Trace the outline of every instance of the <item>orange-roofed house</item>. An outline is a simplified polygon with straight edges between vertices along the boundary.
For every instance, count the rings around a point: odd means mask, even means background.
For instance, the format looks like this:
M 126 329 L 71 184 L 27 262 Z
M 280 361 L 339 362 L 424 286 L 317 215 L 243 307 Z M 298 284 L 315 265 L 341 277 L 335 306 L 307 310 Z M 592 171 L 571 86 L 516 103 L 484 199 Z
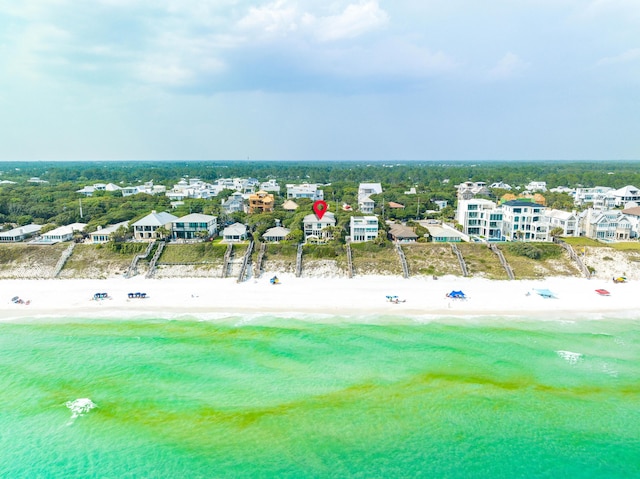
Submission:
M 274 195 L 262 190 L 256 193 L 249 196 L 249 214 L 257 212 L 272 212 L 274 209 Z

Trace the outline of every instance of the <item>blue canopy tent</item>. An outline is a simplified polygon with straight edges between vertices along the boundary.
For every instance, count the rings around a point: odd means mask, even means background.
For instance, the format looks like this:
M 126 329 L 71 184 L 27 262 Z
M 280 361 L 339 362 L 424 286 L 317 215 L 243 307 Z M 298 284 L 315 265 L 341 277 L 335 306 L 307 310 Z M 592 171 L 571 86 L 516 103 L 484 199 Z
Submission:
M 466 299 L 466 298 L 465 294 L 461 291 L 456 291 L 454 290 L 449 293 L 445 296 L 455 299 Z
M 550 290 L 546 289 L 535 289 L 536 293 L 542 297 L 545 298 L 554 298 L 556 297 Z

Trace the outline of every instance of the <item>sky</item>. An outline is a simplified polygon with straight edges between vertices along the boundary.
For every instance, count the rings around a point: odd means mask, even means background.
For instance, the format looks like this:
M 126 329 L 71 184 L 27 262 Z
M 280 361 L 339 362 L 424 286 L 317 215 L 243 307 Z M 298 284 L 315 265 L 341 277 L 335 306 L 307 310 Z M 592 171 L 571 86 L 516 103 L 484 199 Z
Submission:
M 593 160 L 640 159 L 640 2 L 636 0 L 299 0 L 252 1 L 225 0 L 7 0 L 0 3 L 0 160 L 342 160 L 377 161 L 534 160 Z

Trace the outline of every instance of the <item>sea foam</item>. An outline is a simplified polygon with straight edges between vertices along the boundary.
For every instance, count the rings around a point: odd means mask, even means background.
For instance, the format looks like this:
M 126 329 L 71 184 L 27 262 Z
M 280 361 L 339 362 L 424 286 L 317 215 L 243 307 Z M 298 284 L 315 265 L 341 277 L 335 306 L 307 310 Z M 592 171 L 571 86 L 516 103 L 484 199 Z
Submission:
M 570 364 L 575 365 L 573 364 L 577 364 L 578 361 L 582 359 L 583 355 L 580 353 L 573 352 L 569 351 L 559 350 L 555 352 L 559 355 L 558 356 L 565 360 Z
M 72 420 L 87 413 L 92 409 L 96 407 L 96 404 L 92 402 L 89 398 L 79 398 L 72 401 L 66 401 L 65 406 L 71 410 L 72 414 L 71 418 Z

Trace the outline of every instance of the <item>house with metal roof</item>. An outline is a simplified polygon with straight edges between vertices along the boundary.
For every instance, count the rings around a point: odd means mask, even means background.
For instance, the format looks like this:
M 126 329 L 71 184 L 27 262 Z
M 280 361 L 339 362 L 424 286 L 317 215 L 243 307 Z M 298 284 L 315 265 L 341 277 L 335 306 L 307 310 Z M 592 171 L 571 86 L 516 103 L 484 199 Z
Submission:
M 235 223 L 223 229 L 222 235 L 224 242 L 237 242 L 247 240 L 248 236 L 247 226 L 243 224 L 239 223 Z
M 288 228 L 280 226 L 276 226 L 268 229 L 263 233 L 262 237 L 264 241 L 269 242 L 276 242 L 285 240 L 289 234 L 291 230 Z
M 39 233 L 42 227 L 41 225 L 31 224 L 15 228 L 4 232 L 0 232 L 0 242 L 7 243 L 20 242 L 33 236 Z
M 92 244 L 101 244 L 109 242 L 111 239 L 111 235 L 120 228 L 128 226 L 128 221 L 122 222 L 104 227 L 98 226 L 97 230 L 89 234 L 89 239 Z
M 83 223 L 73 223 L 73 224 L 62 226 L 41 235 L 37 242 L 47 244 L 53 244 L 61 242 L 68 241 L 72 240 L 75 232 L 83 231 L 87 225 Z
M 157 239 L 161 236 L 157 235 L 157 230 L 161 227 L 171 231 L 172 223 L 178 217 L 166 212 L 157 213 L 154 209 L 150 214 L 132 224 L 134 239 L 139 240 L 144 240 L 148 241 Z

